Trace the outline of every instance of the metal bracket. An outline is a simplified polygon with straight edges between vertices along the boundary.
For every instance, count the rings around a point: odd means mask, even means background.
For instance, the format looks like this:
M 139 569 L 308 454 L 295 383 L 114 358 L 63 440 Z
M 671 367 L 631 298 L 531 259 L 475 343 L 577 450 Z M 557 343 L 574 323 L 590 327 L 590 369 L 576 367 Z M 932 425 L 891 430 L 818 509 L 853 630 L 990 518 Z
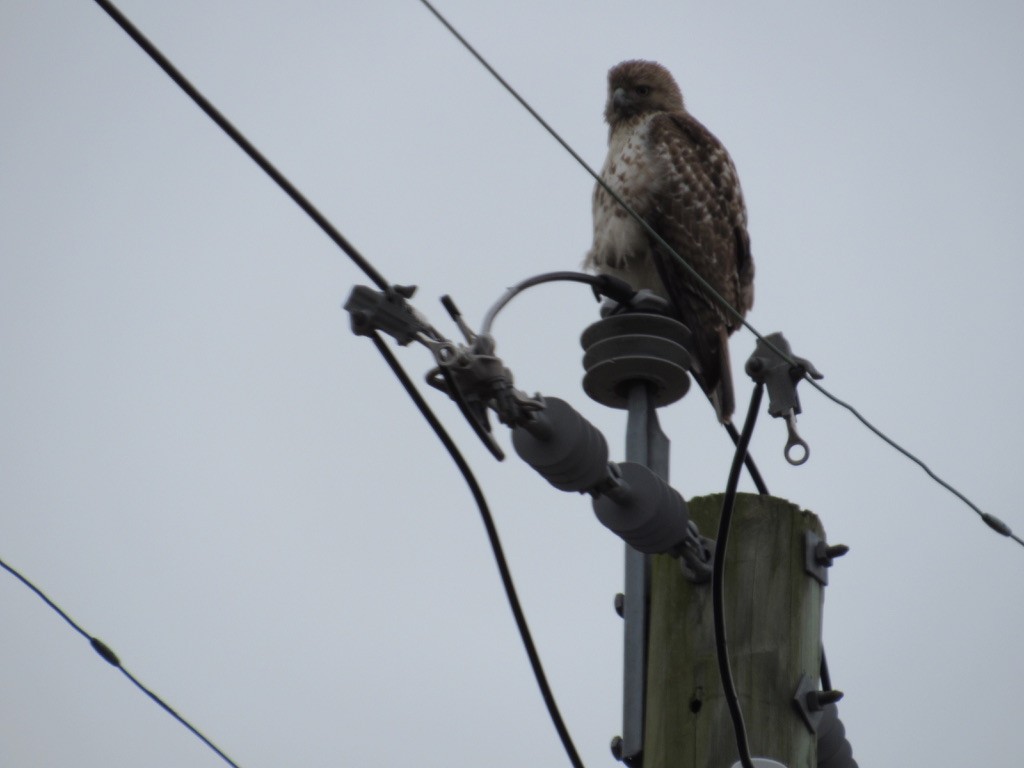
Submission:
M 818 555 L 818 549 L 819 545 L 824 545 L 824 541 L 811 530 L 806 530 L 804 536 L 805 571 L 823 585 L 828 585 L 828 569 L 827 565 L 819 560 Z
M 804 566 L 807 573 L 823 585 L 828 585 L 828 570 L 833 564 L 835 558 L 843 556 L 849 551 L 849 547 L 843 544 L 829 545 L 811 530 L 806 530 L 804 535 L 805 545 L 804 549 L 805 557 Z
M 414 295 L 416 286 L 394 286 L 388 291 L 378 291 L 365 286 L 355 286 L 343 307 L 351 314 L 351 323 L 353 332 L 359 335 L 369 335 L 376 331 L 382 331 L 394 337 L 400 345 L 406 345 L 413 341 L 420 341 L 422 337 L 429 337 L 434 331 L 430 325 L 406 300 Z
M 797 689 L 794 695 L 794 705 L 810 732 L 815 735 L 817 728 L 822 716 L 820 709 L 815 712 L 809 705 L 808 696 L 814 694 L 817 690 L 814 680 L 804 673 L 800 679 Z
M 491 434 L 486 412 L 487 400 L 478 395 L 478 387 L 468 388 L 456 377 L 470 367 L 475 374 L 481 369 L 474 356 L 464 347 L 458 346 L 440 334 L 407 300 L 415 294 L 416 286 L 394 286 L 385 291 L 380 291 L 364 286 L 355 286 L 343 307 L 350 313 L 352 331 L 358 335 L 370 336 L 379 331 L 386 333 L 404 346 L 416 340 L 430 350 L 439 367 L 427 374 L 427 382 L 450 396 L 486 447 L 500 461 L 505 456 Z
M 788 439 L 784 451 L 787 461 L 794 465 L 804 464 L 809 457 L 809 447 L 796 431 L 796 415 L 802 413 L 795 385 L 807 374 L 816 380 L 824 377 L 808 360 L 792 355 L 790 345 L 781 333 L 773 333 L 758 341 L 754 352 L 746 363 L 746 370 L 753 380 L 767 386 L 769 397 L 769 414 L 774 417 L 783 417 L 787 421 Z M 799 453 L 794 453 L 794 449 L 799 449 Z
M 835 703 L 844 697 L 843 692 L 836 690 L 823 691 L 818 689 L 814 679 L 804 673 L 801 677 L 793 698 L 794 705 L 811 734 L 816 734 L 823 715 L 823 710 L 827 705 Z
M 714 561 L 714 540 L 701 534 L 696 524 L 691 519 L 688 523 L 689 530 L 687 538 L 677 548 L 681 568 L 684 578 L 695 584 L 708 583 L 712 576 Z

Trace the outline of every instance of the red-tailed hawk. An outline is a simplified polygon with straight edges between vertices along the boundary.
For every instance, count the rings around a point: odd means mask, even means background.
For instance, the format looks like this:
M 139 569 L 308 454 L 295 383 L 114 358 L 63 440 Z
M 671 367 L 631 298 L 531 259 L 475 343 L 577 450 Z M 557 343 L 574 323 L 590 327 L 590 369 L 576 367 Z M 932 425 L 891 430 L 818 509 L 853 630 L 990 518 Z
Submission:
M 753 267 L 746 224 L 746 212 L 735 166 L 723 145 L 699 122 L 686 111 L 680 90 L 670 73 L 658 63 L 636 60 L 619 63 L 609 71 L 605 118 L 609 125 L 609 150 L 601 176 L 688 264 L 743 316 L 753 304 Z M 689 273 L 668 253 L 598 183 L 593 194 L 594 241 L 585 261 L 585 267 L 624 279 L 638 289 L 647 288 L 669 300 L 681 320 L 694 333 L 694 353 L 701 370 L 694 376 L 713 402 L 721 422 L 729 421 L 735 407 L 727 339 L 740 323 L 698 285 Z

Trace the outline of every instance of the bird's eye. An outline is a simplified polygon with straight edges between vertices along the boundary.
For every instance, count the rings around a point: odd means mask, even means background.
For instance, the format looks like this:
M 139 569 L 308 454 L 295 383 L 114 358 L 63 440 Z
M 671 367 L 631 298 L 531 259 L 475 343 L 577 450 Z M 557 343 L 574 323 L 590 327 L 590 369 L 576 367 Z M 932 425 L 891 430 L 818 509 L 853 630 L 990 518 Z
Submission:
M 642 96 L 646 96 L 650 92 L 650 88 L 645 85 L 639 85 L 634 88 L 636 94 Z

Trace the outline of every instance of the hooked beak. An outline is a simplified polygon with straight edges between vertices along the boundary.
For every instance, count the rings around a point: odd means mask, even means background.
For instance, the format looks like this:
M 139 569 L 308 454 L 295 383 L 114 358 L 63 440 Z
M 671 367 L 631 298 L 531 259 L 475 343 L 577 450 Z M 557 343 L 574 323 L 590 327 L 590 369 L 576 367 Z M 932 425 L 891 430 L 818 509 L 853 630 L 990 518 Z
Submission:
M 612 95 L 612 100 L 613 106 L 617 109 L 622 109 L 628 107 L 630 103 L 630 98 L 624 88 L 620 87 L 615 89 Z

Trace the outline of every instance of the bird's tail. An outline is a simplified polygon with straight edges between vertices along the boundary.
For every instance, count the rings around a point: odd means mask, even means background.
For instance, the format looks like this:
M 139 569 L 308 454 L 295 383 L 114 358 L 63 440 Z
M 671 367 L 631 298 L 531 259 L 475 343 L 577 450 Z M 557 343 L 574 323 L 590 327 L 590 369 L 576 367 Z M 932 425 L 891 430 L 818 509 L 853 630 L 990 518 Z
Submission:
M 675 311 L 677 318 L 691 330 L 691 351 L 695 356 L 698 369 L 693 371 L 694 377 L 711 402 L 721 423 L 730 423 L 735 409 L 735 400 L 728 344 L 729 332 L 723 323 L 718 323 L 717 331 L 703 331 L 708 325 L 702 322 L 693 305 L 695 298 L 681 283 L 677 271 L 671 269 L 660 249 L 654 248 L 652 252 L 653 261 L 664 288 L 664 293 Z

